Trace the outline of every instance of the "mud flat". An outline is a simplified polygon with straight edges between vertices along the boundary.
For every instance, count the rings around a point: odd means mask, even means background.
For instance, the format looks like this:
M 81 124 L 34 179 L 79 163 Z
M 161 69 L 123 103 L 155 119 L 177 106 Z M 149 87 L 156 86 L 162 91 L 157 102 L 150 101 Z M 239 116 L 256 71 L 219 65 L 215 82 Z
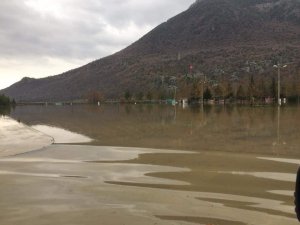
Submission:
M 1 142 L 0 147 L 0 157 L 2 157 L 14 155 L 24 153 L 35 150 L 51 145 L 53 142 L 53 138 L 29 127 L 22 123 L 20 123 L 8 117 L 0 116 L 0 138 Z
M 0 159 L 0 176 L 1 180 L 0 193 L 0 213 L 1 223 L 8 225 L 27 224 L 33 225 L 48 224 L 83 224 L 96 225 L 100 224 L 117 225 L 121 224 L 136 225 L 161 224 L 165 225 L 178 224 L 212 224 L 225 225 L 266 224 L 273 225 L 277 224 L 294 225 L 298 224 L 293 211 L 292 197 L 284 195 L 278 191 L 274 193 L 265 192 L 264 196 L 256 196 L 251 191 L 251 186 L 255 180 L 258 185 L 274 178 L 266 176 L 258 177 L 250 173 L 223 172 L 232 170 L 228 158 L 233 162 L 235 155 L 215 153 L 198 153 L 183 151 L 162 150 L 138 148 L 110 147 L 75 145 L 52 145 L 39 151 L 35 151 L 17 156 Z M 204 159 L 200 169 L 162 165 L 145 164 L 139 163 L 141 157 L 163 157 L 182 159 L 186 157 L 195 158 L 199 157 Z M 248 195 L 241 195 L 233 190 L 231 194 L 221 192 L 226 184 L 221 180 L 216 184 L 211 180 L 220 178 L 226 175 L 232 186 L 238 186 L 241 181 L 248 182 Z M 275 162 L 264 160 L 251 156 L 245 155 L 238 157 L 242 165 L 248 161 L 252 163 L 258 168 L 261 163 L 268 168 L 266 163 L 270 162 L 270 169 L 276 163 L 278 168 L 286 166 L 284 162 Z M 208 189 L 215 190 L 215 185 L 219 187 L 220 192 L 214 191 L 189 190 L 196 180 L 210 186 Z M 200 173 L 188 181 L 183 179 L 196 170 Z M 288 182 L 288 188 L 294 179 L 283 181 L 278 176 L 278 184 Z M 210 167 L 203 162 L 214 162 Z M 222 168 L 218 167 L 217 162 L 222 162 Z M 275 184 L 276 188 L 283 186 Z M 168 174 L 172 175 L 169 179 Z M 277 198 L 273 196 L 282 196 Z

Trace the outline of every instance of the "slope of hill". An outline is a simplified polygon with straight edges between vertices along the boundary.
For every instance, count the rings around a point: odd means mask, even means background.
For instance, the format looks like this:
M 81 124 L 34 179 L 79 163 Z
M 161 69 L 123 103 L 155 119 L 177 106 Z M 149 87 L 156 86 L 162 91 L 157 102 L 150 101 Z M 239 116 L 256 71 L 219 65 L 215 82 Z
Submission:
M 300 61 L 300 2 L 296 0 L 197 0 L 189 9 L 161 24 L 139 40 L 123 50 L 113 55 L 90 63 L 81 67 L 56 76 L 39 79 L 24 78 L 19 82 L 1 91 L 7 95 L 19 101 L 52 101 L 71 100 L 83 98 L 88 92 L 99 91 L 109 98 L 117 98 L 122 96 L 127 89 L 132 93 L 149 92 L 155 93 L 161 86 L 160 76 L 176 76 L 180 94 L 185 96 L 184 87 L 184 75 L 190 72 L 195 73 L 201 72 L 212 80 L 230 79 L 234 77 L 242 80 L 250 74 L 257 76 L 271 76 L 274 72 L 272 65 L 278 61 L 279 57 L 285 61 L 294 62 L 288 71 L 297 73 Z M 193 71 L 189 71 L 189 65 L 193 64 Z

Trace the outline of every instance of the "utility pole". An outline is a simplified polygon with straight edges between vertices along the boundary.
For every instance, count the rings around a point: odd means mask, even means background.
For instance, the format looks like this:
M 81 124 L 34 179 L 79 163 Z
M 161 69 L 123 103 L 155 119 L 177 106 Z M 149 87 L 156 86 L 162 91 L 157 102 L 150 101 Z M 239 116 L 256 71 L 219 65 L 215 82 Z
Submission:
M 280 98 L 281 94 L 281 77 L 280 70 L 280 66 L 278 66 L 278 105 L 281 106 L 281 96 Z
M 287 66 L 288 65 L 284 65 L 280 63 L 277 63 L 279 64 L 272 66 L 275 68 L 277 68 L 278 72 L 278 79 L 277 77 L 278 81 L 278 106 L 281 106 L 281 97 L 280 99 L 281 91 L 281 70 L 282 68 L 286 68 Z
M 207 76 L 203 75 L 203 79 L 201 83 L 202 93 L 201 99 L 202 101 L 202 107 L 204 104 L 204 85 L 206 81 L 206 77 Z

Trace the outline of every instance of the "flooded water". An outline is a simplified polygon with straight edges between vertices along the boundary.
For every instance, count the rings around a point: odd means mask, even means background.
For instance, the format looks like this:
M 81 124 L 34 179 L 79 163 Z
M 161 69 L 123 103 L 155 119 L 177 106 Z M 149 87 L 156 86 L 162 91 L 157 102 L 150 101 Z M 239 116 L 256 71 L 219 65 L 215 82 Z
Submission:
M 87 136 L 94 140 L 94 144 L 108 146 L 144 147 L 191 150 L 208 150 L 253 153 L 264 153 L 276 155 L 300 156 L 300 151 L 298 151 L 300 132 L 300 107 L 289 107 L 281 108 L 279 116 L 277 107 L 259 107 L 255 108 L 247 107 L 206 107 L 203 112 L 200 108 L 189 108 L 183 109 L 179 107 L 175 108 L 170 106 L 161 105 L 110 105 L 101 107 L 85 106 L 46 107 L 40 106 L 30 106 L 18 107 L 11 113 L 12 117 L 32 126 L 37 125 L 46 125 L 63 129 Z
M 55 144 L 38 151 L 0 159 L 0 174 L 3 185 L 0 187 L 1 209 L 5 209 L 0 216 L 8 224 L 16 224 L 20 221 L 24 224 L 43 224 L 47 221 L 69 224 L 101 224 L 263 224 L 298 224 L 294 216 L 293 192 L 297 169 L 300 162 L 300 107 L 231 107 L 215 106 L 202 108 L 186 108 L 161 105 L 106 105 L 101 107 L 93 106 L 20 106 L 10 112 L 11 117 L 54 138 Z

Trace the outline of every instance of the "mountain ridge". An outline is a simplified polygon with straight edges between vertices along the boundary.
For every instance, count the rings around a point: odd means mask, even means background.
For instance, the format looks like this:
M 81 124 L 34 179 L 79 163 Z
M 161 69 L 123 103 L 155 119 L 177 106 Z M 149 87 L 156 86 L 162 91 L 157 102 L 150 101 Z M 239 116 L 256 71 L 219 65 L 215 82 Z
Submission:
M 172 76 L 177 77 L 177 83 L 181 97 L 189 93 L 185 89 L 184 77 L 189 73 L 189 65 L 193 65 L 193 73 L 203 73 L 213 80 L 230 79 L 233 75 L 242 80 L 251 73 L 257 76 L 271 76 L 273 72 L 272 65 L 277 62 L 279 57 L 288 62 L 294 62 L 291 71 L 297 72 L 300 53 L 300 2 L 296 0 L 210 0 L 198 0 L 186 10 L 158 26 L 137 41 L 119 52 L 58 75 L 40 79 L 25 78 L 0 92 L 20 101 L 59 101 L 80 99 L 85 98 L 88 92 L 97 91 L 103 93 L 106 98 L 119 98 L 123 96 L 125 91 L 129 90 L 133 93 L 144 92 L 151 92 L 158 96 L 161 88 L 160 77 L 164 76 L 168 77 Z M 256 64 L 255 68 L 246 69 L 248 61 L 254 61 Z

